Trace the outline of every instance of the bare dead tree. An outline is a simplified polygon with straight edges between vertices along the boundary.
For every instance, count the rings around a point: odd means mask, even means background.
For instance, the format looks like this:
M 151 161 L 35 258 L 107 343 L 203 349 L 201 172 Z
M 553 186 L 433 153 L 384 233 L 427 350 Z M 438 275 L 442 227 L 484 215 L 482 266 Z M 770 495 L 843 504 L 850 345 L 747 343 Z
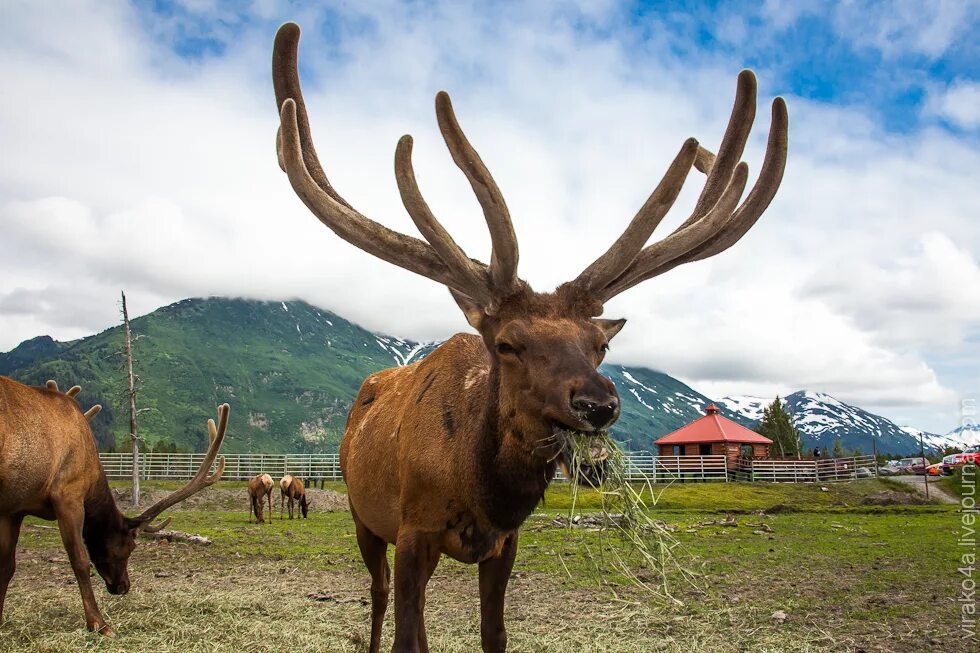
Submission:
M 136 398 L 137 393 L 136 380 L 133 368 L 132 339 L 125 293 L 121 291 L 121 301 L 123 320 L 125 344 L 125 361 L 128 391 L 127 389 L 130 417 L 130 436 L 132 444 L 132 507 L 138 508 L 140 500 L 139 453 L 139 438 L 138 434 Z

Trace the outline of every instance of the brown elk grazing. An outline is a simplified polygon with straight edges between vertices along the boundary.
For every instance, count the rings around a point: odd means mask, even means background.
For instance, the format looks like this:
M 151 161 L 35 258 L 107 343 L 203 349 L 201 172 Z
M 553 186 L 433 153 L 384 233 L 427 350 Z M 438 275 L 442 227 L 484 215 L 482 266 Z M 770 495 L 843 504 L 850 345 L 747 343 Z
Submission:
M 751 71 L 740 72 L 732 115 L 717 156 L 690 139 L 683 144 L 662 181 L 614 245 L 573 280 L 551 293 L 536 293 L 517 276 L 518 244 L 501 191 L 458 125 L 447 93 L 436 95 L 437 122 L 454 161 L 467 178 L 483 210 L 493 244 L 489 266 L 468 257 L 435 218 L 419 191 L 411 163 L 412 138 L 403 136 L 395 152 L 395 173 L 403 204 L 427 242 L 392 231 L 359 213 L 330 185 L 314 149 L 297 71 L 299 28 L 290 22 L 278 30 L 273 57 L 273 78 L 281 123 L 277 141 L 279 161 L 296 193 L 319 220 L 346 241 L 380 258 L 446 285 L 478 336 L 457 334 L 415 365 L 381 371 L 365 379 L 352 407 L 339 453 L 361 554 L 372 578 L 371 652 L 378 651 L 389 591 L 388 544 L 395 544 L 395 651 L 427 651 L 424 621 L 425 587 L 442 554 L 479 566 L 482 650 L 503 651 L 507 643 L 503 619 L 504 597 L 518 545 L 518 528 L 539 502 L 569 438 L 586 438 L 616 421 L 620 410 L 615 386 L 596 370 L 624 320 L 599 319 L 605 301 L 633 286 L 684 263 L 708 258 L 729 248 L 751 228 L 771 202 L 780 183 L 786 159 L 788 116 L 783 99 L 774 100 L 768 145 L 758 181 L 740 206 L 749 170 L 740 160 L 755 115 L 756 81 Z M 645 247 L 651 233 L 669 210 L 692 166 L 707 176 L 693 213 L 665 239 Z
M 253 514 L 255 515 L 256 523 L 264 523 L 263 508 L 263 502 L 267 499 L 269 511 L 268 523 L 272 523 L 273 516 L 272 497 L 274 482 L 272 477 L 266 473 L 255 475 L 248 483 L 248 491 L 250 502 L 250 506 L 249 523 Z
M 288 499 L 288 510 L 289 518 L 293 520 L 294 510 L 294 500 L 298 504 L 296 518 L 307 518 L 310 505 L 306 497 L 304 484 L 302 480 L 287 474 L 280 480 L 281 500 L 280 518 L 283 519 L 283 505 Z
M 130 587 L 128 563 L 139 530 L 156 531 L 165 527 L 169 519 L 157 525 L 150 524 L 163 511 L 216 482 L 223 472 L 223 457 L 215 474 L 208 476 L 225 435 L 229 412 L 228 404 L 218 407 L 218 425 L 209 419 L 210 445 L 199 470 L 187 485 L 158 502 L 136 517 L 127 517 L 118 510 L 100 462 L 88 420 L 98 412 L 97 406 L 83 413 L 74 397 L 80 389 L 77 385 L 64 394 L 59 391 L 56 383 L 49 381 L 46 388 L 31 387 L 0 376 L 0 620 L 7 588 L 15 570 L 15 549 L 22 521 L 28 515 L 56 521 L 81 594 L 87 628 L 105 635 L 113 634 L 97 605 L 90 578 L 90 561 L 104 580 L 109 593 L 117 595 L 127 593 Z

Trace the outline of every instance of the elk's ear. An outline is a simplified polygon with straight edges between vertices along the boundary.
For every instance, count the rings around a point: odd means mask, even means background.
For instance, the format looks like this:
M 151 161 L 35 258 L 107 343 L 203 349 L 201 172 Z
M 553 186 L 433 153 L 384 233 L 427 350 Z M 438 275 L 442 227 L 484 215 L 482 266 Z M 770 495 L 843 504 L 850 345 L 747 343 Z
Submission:
M 626 322 L 626 319 L 619 319 L 615 320 L 607 319 L 600 319 L 596 318 L 591 321 L 605 334 L 607 341 L 612 339 L 622 329 Z
M 483 307 L 470 297 L 451 288 L 449 290 L 454 299 L 464 314 L 469 324 L 474 327 L 477 331 L 480 331 L 483 319 L 487 316 Z

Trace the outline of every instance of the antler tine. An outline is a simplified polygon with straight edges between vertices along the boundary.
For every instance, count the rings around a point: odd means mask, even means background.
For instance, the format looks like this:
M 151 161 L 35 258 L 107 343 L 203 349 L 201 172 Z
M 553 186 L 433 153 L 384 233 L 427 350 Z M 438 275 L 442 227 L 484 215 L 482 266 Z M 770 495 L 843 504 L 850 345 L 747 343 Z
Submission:
M 404 134 L 397 144 L 395 158 L 395 175 L 403 205 L 422 234 L 439 256 L 453 272 L 457 282 L 452 286 L 487 306 L 492 303 L 492 297 L 489 291 L 487 267 L 471 260 L 434 216 L 419 189 L 412 162 L 413 141 L 411 136 Z
M 319 220 L 346 241 L 372 255 L 426 277 L 448 285 L 452 280 L 447 266 L 427 243 L 389 229 L 359 213 L 334 190 L 327 179 L 314 148 L 307 115 L 301 91 L 297 69 L 299 27 L 293 23 L 285 23 L 276 35 L 273 57 L 273 79 L 281 121 L 277 139 L 277 151 L 280 163 L 296 193 Z
M 95 404 L 82 414 L 90 423 L 101 410 L 102 410 L 102 406 L 98 404 Z
M 467 178 L 482 208 L 490 233 L 492 245 L 489 273 L 493 288 L 497 293 L 505 295 L 514 290 L 518 282 L 517 273 L 519 254 L 517 239 L 506 203 L 500 190 L 486 166 L 463 132 L 456 118 L 449 95 L 444 90 L 436 94 L 436 114 L 441 133 L 454 161 Z
M 59 387 L 56 381 L 54 379 L 46 381 L 45 387 L 49 390 L 56 392 L 60 392 Z
M 80 385 L 74 385 L 64 393 L 69 397 L 75 397 L 82 389 Z
M 231 407 L 227 404 L 222 404 L 218 409 L 219 417 L 217 427 L 213 419 L 208 419 L 208 425 L 210 444 L 202 462 L 195 475 L 187 485 L 153 505 L 131 521 L 139 527 L 144 529 L 155 517 L 168 508 L 181 502 L 201 490 L 217 482 L 223 473 L 226 459 L 222 456 L 217 469 L 214 474 L 209 476 L 210 470 L 218 454 L 226 432 Z
M 608 250 L 583 271 L 573 283 L 589 290 L 596 291 L 600 290 L 617 278 L 635 259 L 653 232 L 673 205 L 697 156 L 702 150 L 695 139 L 689 138 L 683 145 L 660 182 L 620 237 Z
M 649 272 L 681 258 L 716 236 L 730 219 L 746 186 L 748 174 L 748 166 L 743 162 L 737 165 L 729 184 L 716 204 L 703 218 L 685 227 L 678 228 L 667 237 L 647 247 L 636 257 L 635 264 L 614 281 L 598 292 L 599 299 L 604 302 L 610 298 L 652 276 Z
M 756 223 L 773 199 L 781 183 L 787 158 L 788 146 L 788 112 L 784 99 L 778 96 L 773 102 L 771 123 L 763 165 L 755 184 L 743 203 L 730 216 L 716 233 L 691 250 L 663 262 L 641 261 L 646 250 L 639 255 L 631 268 L 603 291 L 604 301 L 645 280 L 662 274 L 684 263 L 704 259 L 722 252 L 736 243 Z
M 753 72 L 746 69 L 740 72 L 737 78 L 736 93 L 729 121 L 716 156 L 706 149 L 701 159 L 710 159 L 710 164 L 705 172 L 708 176 L 691 216 L 679 228 L 684 228 L 704 216 L 715 204 L 728 185 L 731 176 L 743 153 L 755 118 L 756 110 L 757 80 Z
M 695 168 L 704 174 L 709 174 L 714 164 L 716 157 L 713 153 L 703 147 L 699 146 L 697 154 L 695 158 L 694 165 Z
M 150 533 L 156 533 L 162 531 L 173 520 L 169 516 L 168 518 L 156 524 L 144 524 L 141 529 L 145 532 Z
M 298 48 L 300 36 L 300 28 L 296 23 L 287 22 L 280 27 L 275 37 L 273 55 L 273 84 L 277 102 L 277 109 L 281 110 L 284 102 L 290 98 L 297 104 L 298 125 L 303 151 L 304 164 L 317 185 L 335 201 L 349 208 L 353 208 L 331 185 L 320 163 L 314 146 L 309 122 L 298 74 Z M 277 145 L 281 145 L 281 131 L 277 136 Z M 280 165 L 284 167 L 280 155 Z

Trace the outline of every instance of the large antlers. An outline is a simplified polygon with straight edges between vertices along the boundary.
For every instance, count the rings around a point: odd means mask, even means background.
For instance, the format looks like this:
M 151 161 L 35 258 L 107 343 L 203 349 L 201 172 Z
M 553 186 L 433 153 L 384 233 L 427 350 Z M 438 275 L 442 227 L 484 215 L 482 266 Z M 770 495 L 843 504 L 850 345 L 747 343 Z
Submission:
M 359 213 L 331 187 L 314 148 L 297 70 L 300 29 L 295 23 L 286 23 L 277 32 L 273 54 L 273 80 L 281 122 L 277 143 L 280 165 L 286 173 L 294 190 L 318 219 L 346 241 L 379 258 L 442 283 L 467 295 L 489 308 L 499 299 L 512 293 L 519 285 L 517 274 L 518 251 L 516 237 L 503 196 L 486 167 L 460 128 L 448 95 L 443 92 L 436 96 L 436 112 L 442 134 L 455 162 L 467 177 L 483 210 L 490 231 L 493 247 L 489 266 L 468 257 L 429 210 L 418 188 L 411 162 L 412 140 L 408 135 L 399 140 L 395 165 L 399 189 L 406 208 L 428 243 L 391 230 Z
M 167 525 L 169 519 L 155 526 L 150 526 L 151 521 L 168 508 L 181 502 L 201 490 L 212 485 L 217 482 L 223 473 L 225 464 L 224 457 L 220 459 L 217 469 L 214 474 L 209 475 L 219 451 L 226 432 L 230 410 L 229 404 L 224 404 L 218 407 L 218 422 L 216 426 L 214 419 L 208 419 L 208 426 L 210 443 L 203 460 L 197 472 L 190 482 L 179 490 L 169 495 L 149 508 L 137 517 L 130 519 L 131 528 L 140 528 L 151 532 L 160 530 Z
M 273 57 L 273 79 L 281 123 L 277 143 L 280 164 L 297 194 L 317 217 L 343 239 L 373 255 L 444 284 L 473 298 L 491 313 L 498 302 L 520 288 L 522 282 L 517 278 L 518 246 L 510 216 L 499 188 L 458 124 L 448 94 L 441 92 L 436 96 L 436 111 L 440 130 L 457 166 L 466 176 L 482 208 L 491 235 L 492 251 L 489 266 L 468 257 L 433 215 L 418 188 L 412 164 L 412 138 L 405 135 L 399 140 L 395 158 L 395 174 L 403 204 L 427 242 L 400 234 L 362 215 L 340 196 L 327 179 L 314 148 L 297 70 L 299 26 L 286 22 L 276 35 Z M 788 118 L 785 102 L 779 96 L 774 100 L 768 144 L 760 175 L 742 205 L 738 204 L 747 183 L 748 169 L 740 160 L 755 117 L 757 86 L 753 72 L 744 69 L 739 75 L 736 96 L 729 124 L 716 156 L 691 139 L 684 143 L 662 180 L 619 239 L 570 284 L 603 302 L 639 283 L 682 264 L 716 255 L 736 243 L 755 223 L 772 200 L 780 184 L 786 162 Z M 673 205 L 692 166 L 708 176 L 691 216 L 665 239 L 645 247 L 647 240 Z
M 684 146 L 660 184 L 623 234 L 609 250 L 585 270 L 573 283 L 590 292 L 603 302 L 637 284 L 687 262 L 699 260 L 718 254 L 736 243 L 755 223 L 771 202 L 781 182 L 787 155 L 788 114 L 784 100 L 778 96 L 772 103 L 772 119 L 766 153 L 760 175 L 745 201 L 737 207 L 747 180 L 747 165 L 739 162 L 755 117 L 756 79 L 752 71 L 744 70 L 739 74 L 735 101 L 729 123 L 717 156 L 690 140 Z M 644 244 L 676 198 L 692 160 L 696 168 L 708 176 L 691 216 L 666 238 L 644 248 Z

